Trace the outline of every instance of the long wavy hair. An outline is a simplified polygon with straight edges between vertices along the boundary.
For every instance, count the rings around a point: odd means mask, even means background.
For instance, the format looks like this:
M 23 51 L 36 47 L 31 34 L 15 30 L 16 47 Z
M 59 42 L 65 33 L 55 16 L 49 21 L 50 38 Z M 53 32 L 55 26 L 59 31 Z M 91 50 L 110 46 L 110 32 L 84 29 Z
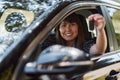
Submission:
M 80 20 L 80 16 L 74 13 L 68 16 L 68 17 L 63 20 L 71 23 L 72 22 L 76 22 L 78 25 L 78 35 L 76 39 L 75 38 L 75 42 L 74 47 L 81 49 L 83 44 L 85 40 L 84 39 L 84 33 L 82 24 Z M 59 28 L 60 24 L 56 27 L 55 31 L 56 29 L 56 37 L 57 43 L 62 45 L 66 46 L 66 40 L 63 39 L 60 34 Z

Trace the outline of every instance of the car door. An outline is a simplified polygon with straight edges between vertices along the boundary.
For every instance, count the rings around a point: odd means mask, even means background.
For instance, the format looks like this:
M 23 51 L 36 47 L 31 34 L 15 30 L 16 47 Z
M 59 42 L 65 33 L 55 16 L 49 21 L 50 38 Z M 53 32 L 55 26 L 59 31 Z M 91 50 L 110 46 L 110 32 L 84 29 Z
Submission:
M 109 15 L 108 17 L 108 12 L 106 10 L 105 6 L 110 7 L 112 7 L 118 9 L 120 8 L 118 7 L 113 5 L 114 6 L 111 6 L 111 4 L 102 3 L 96 2 L 84 2 L 78 1 L 80 2 L 76 2 L 72 3 L 59 12 L 46 26 L 46 28 L 42 31 L 45 32 L 37 36 L 43 36 L 44 37 L 47 33 L 47 36 L 49 32 L 50 34 L 50 29 L 51 31 L 54 27 L 55 26 L 61 22 L 65 17 L 74 12 L 76 12 L 82 15 L 87 17 L 89 14 L 96 13 L 96 12 L 101 14 L 105 17 L 106 21 L 106 30 L 108 41 L 108 45 L 109 45 L 108 47 L 109 51 L 104 55 L 91 58 L 91 60 L 95 61 L 94 67 L 92 71 L 91 72 L 93 71 L 94 73 L 94 70 L 100 69 L 105 70 L 101 68 L 106 68 L 104 67 L 108 68 L 112 66 L 112 65 L 115 66 L 113 65 L 119 65 L 120 58 L 119 55 L 120 55 L 119 52 L 118 44 L 117 40 L 115 36 L 115 32 L 111 22 L 111 19 Z M 33 40 L 36 40 L 31 43 L 32 45 L 33 43 L 33 46 L 37 45 L 37 42 L 35 41 L 38 41 L 41 46 L 42 42 L 42 41 L 37 40 L 40 39 L 41 40 L 40 38 L 36 37 L 37 38 Z M 90 77 L 87 73 L 85 76 L 85 80 L 89 80 L 90 78 Z M 28 51 L 32 48 L 30 47 L 27 48 L 29 49 L 25 51 Z M 96 79 L 97 79 L 99 74 L 98 73 L 97 77 L 93 78 Z M 108 72 L 113 69 L 110 69 L 106 72 Z M 96 10 L 94 11 L 92 13 L 92 10 Z M 116 67 L 120 68 L 118 66 Z M 93 34 L 92 32 L 91 34 Z M 43 40 L 45 39 L 41 39 Z M 85 13 L 86 12 L 88 13 Z M 111 63 L 108 63 L 109 62 Z M 114 64 L 115 63 L 117 64 Z

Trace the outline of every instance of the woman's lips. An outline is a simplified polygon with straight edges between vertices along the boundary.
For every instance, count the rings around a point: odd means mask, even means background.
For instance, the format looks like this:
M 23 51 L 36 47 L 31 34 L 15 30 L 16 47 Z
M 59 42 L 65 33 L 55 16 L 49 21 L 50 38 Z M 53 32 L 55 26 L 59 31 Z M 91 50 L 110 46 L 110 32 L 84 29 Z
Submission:
M 65 36 L 69 36 L 68 37 L 73 35 L 71 34 L 73 33 L 66 33 Z

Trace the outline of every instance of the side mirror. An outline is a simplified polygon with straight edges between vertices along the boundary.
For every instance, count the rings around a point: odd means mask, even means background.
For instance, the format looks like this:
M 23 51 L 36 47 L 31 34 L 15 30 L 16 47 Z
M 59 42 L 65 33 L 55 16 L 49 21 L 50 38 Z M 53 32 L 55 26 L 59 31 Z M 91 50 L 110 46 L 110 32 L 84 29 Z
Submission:
M 53 45 L 55 46 L 51 46 L 46 49 L 43 51 L 35 62 L 30 62 L 26 64 L 24 71 L 25 74 L 30 75 L 34 75 L 49 74 L 67 74 L 80 73 L 84 73 L 88 71 L 92 68 L 93 62 L 89 60 L 87 60 L 84 52 L 78 49 L 71 47 L 66 47 L 58 45 Z

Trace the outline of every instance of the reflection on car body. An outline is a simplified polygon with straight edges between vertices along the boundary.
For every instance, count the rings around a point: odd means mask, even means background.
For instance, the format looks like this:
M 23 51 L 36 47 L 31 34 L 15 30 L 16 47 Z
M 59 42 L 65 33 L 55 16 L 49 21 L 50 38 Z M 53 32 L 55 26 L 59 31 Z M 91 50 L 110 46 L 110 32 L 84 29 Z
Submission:
M 21 12 L 20 10 L 16 9 L 6 9 L 1 17 L 1 27 L 2 25 L 0 34 L 1 36 L 1 44 L 0 53 L 1 55 L 5 52 L 6 48 L 19 38 L 21 34 L 22 34 L 25 29 L 26 28 L 28 28 L 25 26 L 29 25 L 34 18 L 34 14 L 30 12 L 23 11 Z M 31 17 L 31 18 L 30 20 L 27 16 L 28 13 Z M 21 17 L 17 17 L 19 14 L 20 16 Z M 15 17 L 15 13 L 16 13 L 16 17 Z M 27 17 L 27 21 L 26 19 Z M 14 32 L 13 30 L 14 28 Z
M 63 75 L 67 73 L 67 70 L 70 74 L 69 70 L 73 70 L 73 74 L 77 73 L 74 70 L 79 69 L 76 76 L 71 75 L 71 78 L 74 79 L 92 80 L 103 80 L 108 79 L 105 77 L 108 77 L 110 72 L 114 70 L 119 73 L 120 69 L 120 66 L 119 68 L 120 62 L 120 32 L 119 34 L 120 29 L 119 24 L 120 26 L 120 16 L 118 16 L 120 9 L 120 4 L 114 1 L 112 1 L 116 4 L 112 4 L 108 2 L 104 1 L 90 0 L 91 1 L 81 0 L 65 0 L 61 1 L 59 0 L 51 1 L 53 0 L 43 1 L 38 1 L 36 0 L 32 1 L 28 1 L 25 0 L 21 1 L 9 2 L 4 1 L 0 2 L 1 7 L 0 8 L 0 26 L 1 24 L 0 31 L 0 79 L 3 80 L 22 80 L 34 78 L 34 74 L 38 74 L 37 79 L 39 80 L 42 73 L 45 73 L 52 74 L 60 73 L 60 69 Z M 96 30 L 90 30 L 89 23 L 87 17 L 91 14 L 99 13 L 105 17 L 106 23 L 105 31 L 106 31 L 108 43 L 106 51 L 104 55 L 100 55 L 92 57 L 90 57 L 90 60 L 86 60 L 86 65 L 88 61 L 90 66 L 92 65 L 92 67 L 88 67 L 91 68 L 86 71 L 84 67 L 82 65 L 82 61 L 78 62 L 72 63 L 72 62 L 68 60 L 69 61 L 69 65 L 74 66 L 74 68 L 72 67 L 62 67 L 61 70 L 59 65 L 57 68 L 52 67 L 50 66 L 54 66 L 50 63 L 48 67 L 49 67 L 50 71 L 48 72 L 47 69 L 42 70 L 40 67 L 43 63 L 35 64 L 38 62 L 44 61 L 40 53 L 43 51 L 41 47 L 42 47 L 44 43 L 50 39 L 51 39 L 52 42 L 54 40 L 55 32 L 55 27 L 63 20 L 68 16 L 74 12 L 79 15 L 81 15 L 81 20 L 82 18 L 84 28 L 85 40 L 89 40 L 91 38 L 97 37 Z M 8 15 L 12 14 L 15 13 L 19 13 L 25 16 L 26 24 L 18 27 L 18 25 L 14 27 L 16 28 L 15 29 L 11 29 L 7 31 L 5 27 L 5 23 L 7 28 L 14 28 L 13 26 L 7 24 L 6 20 Z M 69 56 L 65 53 L 60 52 L 62 53 L 60 54 L 54 54 L 54 53 L 43 55 L 47 62 L 48 61 L 53 60 L 51 61 L 57 60 L 56 56 L 64 56 L 68 57 Z M 16 23 L 14 24 L 19 24 L 19 20 L 18 22 L 16 21 L 18 16 L 14 17 L 13 17 Z M 75 68 L 76 64 L 78 67 L 78 64 L 79 62 L 79 67 Z M 39 71 L 36 67 L 37 66 L 39 66 Z M 119 79 L 119 75 L 116 75 L 117 78 Z M 50 59 L 49 56 L 53 56 Z M 59 57 L 59 59 L 60 59 L 64 57 Z M 58 71 L 55 73 L 55 69 Z M 30 75 L 25 75 L 27 74 L 32 74 Z M 42 79 L 45 80 L 45 78 Z M 51 55 L 56 55 L 54 56 Z M 58 62 L 61 63 L 63 62 Z M 104 73 L 102 72 L 105 71 Z

